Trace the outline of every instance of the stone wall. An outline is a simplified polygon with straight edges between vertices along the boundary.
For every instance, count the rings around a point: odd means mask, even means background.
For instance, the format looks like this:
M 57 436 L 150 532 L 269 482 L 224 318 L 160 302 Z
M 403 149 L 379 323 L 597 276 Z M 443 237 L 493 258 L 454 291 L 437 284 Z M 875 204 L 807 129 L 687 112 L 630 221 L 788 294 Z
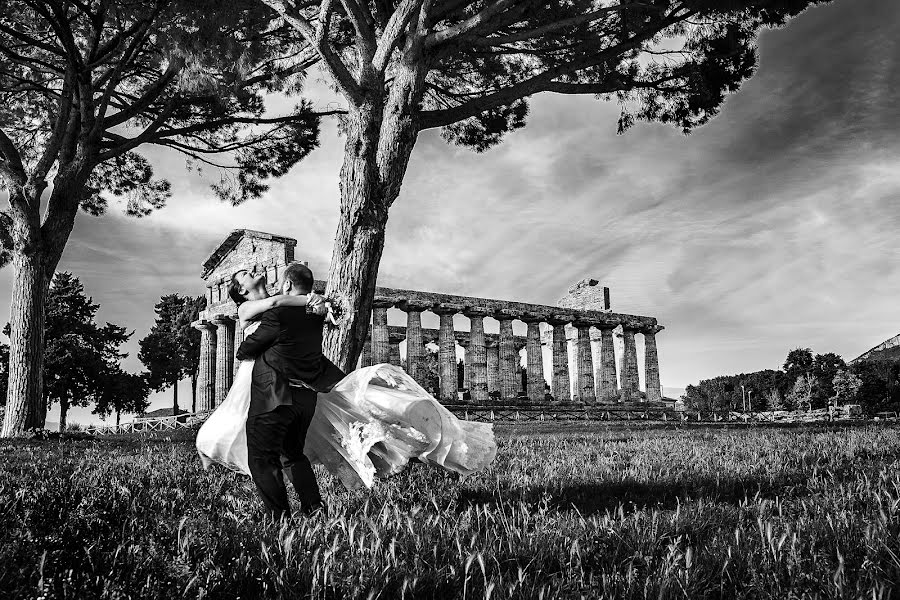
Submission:
M 600 286 L 598 280 L 589 278 L 585 278 L 570 287 L 566 295 L 559 299 L 557 303 L 559 307 L 592 310 L 610 310 L 610 291 L 608 287 Z
M 217 249 L 206 263 L 203 275 L 207 285 L 207 299 L 210 306 L 221 303 L 232 304 L 227 296 L 227 286 L 232 276 L 236 271 L 257 266 L 265 269 L 270 286 L 277 289 L 280 285 L 280 273 L 286 264 L 294 260 L 295 240 L 281 236 L 244 230 L 238 230 L 228 237 Z M 222 314 L 229 314 L 225 309 Z M 221 311 L 210 311 L 216 313 Z

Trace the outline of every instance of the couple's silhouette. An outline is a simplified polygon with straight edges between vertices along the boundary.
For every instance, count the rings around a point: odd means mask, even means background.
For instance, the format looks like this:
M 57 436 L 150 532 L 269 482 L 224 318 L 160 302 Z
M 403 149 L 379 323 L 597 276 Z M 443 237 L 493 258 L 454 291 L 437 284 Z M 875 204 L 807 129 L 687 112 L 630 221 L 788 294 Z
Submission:
M 320 463 L 349 490 L 372 486 L 376 477 L 399 473 L 412 457 L 464 475 L 486 468 L 497 453 L 492 425 L 459 420 L 400 368 L 386 363 L 363 368 L 346 375 L 321 353 L 326 309 L 322 297 L 312 294 L 313 274 L 304 264 L 291 263 L 284 270 L 281 296 L 268 296 L 265 275 L 242 269 L 232 276 L 228 294 L 236 302 L 245 337 L 238 350 L 239 368 L 226 398 L 201 427 L 195 443 L 205 466 L 215 462 L 251 476 L 269 513 L 278 519 L 291 513 L 282 473 L 287 473 L 300 498 L 301 512 L 309 513 L 324 506 L 311 463 Z

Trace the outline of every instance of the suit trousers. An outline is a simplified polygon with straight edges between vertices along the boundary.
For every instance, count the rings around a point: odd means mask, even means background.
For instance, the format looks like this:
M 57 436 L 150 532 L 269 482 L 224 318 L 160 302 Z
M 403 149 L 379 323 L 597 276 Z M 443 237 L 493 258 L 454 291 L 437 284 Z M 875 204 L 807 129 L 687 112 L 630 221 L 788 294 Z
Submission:
M 301 510 L 307 513 L 323 505 L 315 476 L 310 462 L 303 452 L 307 431 L 315 411 L 317 395 L 313 390 L 291 387 L 292 404 L 280 405 L 271 411 L 248 417 L 246 427 L 249 465 L 252 478 L 269 513 L 277 519 L 290 515 L 290 508 L 283 477 L 282 469 L 288 470 L 290 479 L 299 495 Z

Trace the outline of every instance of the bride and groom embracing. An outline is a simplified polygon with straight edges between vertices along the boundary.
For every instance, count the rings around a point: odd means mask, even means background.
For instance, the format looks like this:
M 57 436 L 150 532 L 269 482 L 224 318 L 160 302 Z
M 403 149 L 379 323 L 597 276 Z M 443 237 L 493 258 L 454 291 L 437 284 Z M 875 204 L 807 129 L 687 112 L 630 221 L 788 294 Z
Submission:
M 280 295 L 268 295 L 265 274 L 240 269 L 230 278 L 229 295 L 236 302 L 245 337 L 236 355 L 240 363 L 227 397 L 201 427 L 195 443 L 205 468 L 213 462 L 251 476 L 267 511 L 277 519 L 291 514 L 283 477 L 285 473 L 299 495 L 301 512 L 310 513 L 324 506 L 311 464 L 320 463 L 349 490 L 373 487 L 375 476 L 385 477 L 401 471 L 412 458 L 464 475 L 484 469 L 495 457 L 497 449 L 491 425 L 459 420 L 400 368 L 386 363 L 362 368 L 346 375 L 322 354 L 322 342 L 327 310 L 323 298 L 313 293 L 313 273 L 300 262 L 285 266 Z

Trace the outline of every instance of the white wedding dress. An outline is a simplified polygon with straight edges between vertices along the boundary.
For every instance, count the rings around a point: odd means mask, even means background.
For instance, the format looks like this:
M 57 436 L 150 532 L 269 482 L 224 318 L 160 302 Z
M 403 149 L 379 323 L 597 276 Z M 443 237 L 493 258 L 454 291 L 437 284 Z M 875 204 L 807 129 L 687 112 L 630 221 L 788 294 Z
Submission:
M 321 464 L 349 490 L 372 487 L 376 476 L 388 476 L 398 472 L 413 458 L 465 475 L 484 469 L 496 456 L 497 449 L 492 424 L 477 423 L 458 419 L 399 367 L 387 363 L 357 369 L 345 377 L 329 393 L 319 393 L 315 413 L 307 433 L 304 452 L 311 462 Z M 226 398 L 202 425 L 195 440 L 204 468 L 214 462 L 236 471 L 249 475 L 245 424 L 249 407 L 253 361 L 242 361 Z M 256 329 L 254 323 L 244 331 L 249 334 Z

